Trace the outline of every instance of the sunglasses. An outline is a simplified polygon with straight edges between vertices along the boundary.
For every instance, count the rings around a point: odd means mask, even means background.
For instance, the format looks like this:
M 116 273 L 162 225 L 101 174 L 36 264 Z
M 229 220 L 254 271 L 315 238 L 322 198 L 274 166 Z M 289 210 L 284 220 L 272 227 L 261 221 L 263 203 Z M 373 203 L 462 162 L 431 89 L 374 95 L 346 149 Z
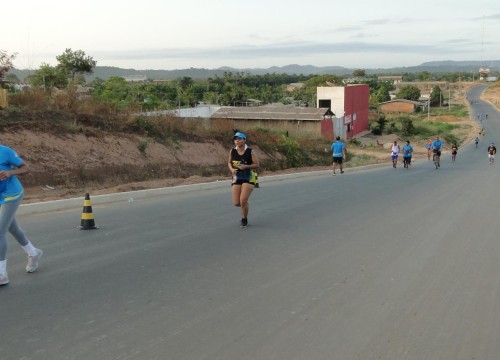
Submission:
M 245 138 L 239 137 L 234 137 L 233 140 L 242 140 Z

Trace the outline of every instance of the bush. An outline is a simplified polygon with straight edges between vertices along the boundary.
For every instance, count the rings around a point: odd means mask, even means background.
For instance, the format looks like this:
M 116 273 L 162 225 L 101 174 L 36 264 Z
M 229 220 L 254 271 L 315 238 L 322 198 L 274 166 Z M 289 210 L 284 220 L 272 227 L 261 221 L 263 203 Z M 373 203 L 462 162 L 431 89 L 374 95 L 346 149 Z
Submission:
M 414 132 L 414 127 L 412 119 L 408 118 L 405 118 L 401 119 L 401 127 L 402 135 L 407 136 L 411 136 Z

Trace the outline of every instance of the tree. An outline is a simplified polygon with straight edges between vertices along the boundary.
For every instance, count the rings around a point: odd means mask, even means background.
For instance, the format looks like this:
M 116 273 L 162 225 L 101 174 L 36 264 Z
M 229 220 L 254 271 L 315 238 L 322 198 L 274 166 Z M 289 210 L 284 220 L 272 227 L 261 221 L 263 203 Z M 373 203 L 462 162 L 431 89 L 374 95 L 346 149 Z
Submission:
M 62 88 L 66 86 L 67 82 L 67 77 L 65 73 L 60 69 L 56 67 L 51 66 L 43 62 L 40 67 L 34 74 L 29 76 L 28 79 L 31 84 L 35 86 L 43 86 L 43 88 L 51 88 L 55 87 Z
M 179 85 L 182 90 L 186 90 L 186 89 L 194 84 L 193 78 L 184 76 L 178 81 L 179 83 Z
M 424 72 L 417 73 L 416 76 L 419 81 L 432 81 L 432 74 L 427 71 L 422 71 Z
M 384 102 L 392 100 L 391 99 L 389 92 L 387 88 L 382 86 L 382 87 L 379 88 L 376 94 L 376 97 L 379 103 Z
M 407 85 L 407 86 L 402 87 L 398 93 L 397 96 L 398 99 L 405 99 L 407 100 L 418 101 L 421 95 L 420 90 L 415 86 L 411 85 Z
M 411 136 L 414 132 L 414 127 L 412 119 L 408 117 L 405 117 L 401 119 L 402 135 L 408 137 L 406 136 Z
M 97 63 L 92 57 L 86 56 L 85 52 L 81 50 L 73 51 L 69 48 L 67 48 L 64 53 L 55 57 L 59 63 L 57 67 L 68 74 L 69 78 L 74 82 L 77 75 L 90 74 L 93 72 L 93 68 L 95 67 Z
M 433 106 L 437 106 L 441 104 L 442 92 L 440 87 L 436 85 L 433 88 L 430 95 L 430 105 Z
M 362 77 L 366 76 L 366 73 L 364 69 L 357 69 L 351 74 L 355 77 Z
M 382 116 L 377 119 L 377 126 L 371 130 L 374 135 L 382 135 L 387 123 L 385 116 Z
M 11 54 L 12 55 L 7 54 L 4 50 L 0 50 L 0 79 L 2 79 L 8 71 L 14 67 L 13 65 L 13 61 L 17 55 L 17 53 Z

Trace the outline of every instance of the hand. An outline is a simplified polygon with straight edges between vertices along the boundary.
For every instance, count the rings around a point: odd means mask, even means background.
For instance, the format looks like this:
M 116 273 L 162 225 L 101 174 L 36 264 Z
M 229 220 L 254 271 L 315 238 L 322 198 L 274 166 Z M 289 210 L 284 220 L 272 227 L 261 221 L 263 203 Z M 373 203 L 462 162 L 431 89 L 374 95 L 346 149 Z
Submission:
M 9 178 L 10 176 L 10 172 L 8 171 L 0 171 L 0 180 L 3 181 Z

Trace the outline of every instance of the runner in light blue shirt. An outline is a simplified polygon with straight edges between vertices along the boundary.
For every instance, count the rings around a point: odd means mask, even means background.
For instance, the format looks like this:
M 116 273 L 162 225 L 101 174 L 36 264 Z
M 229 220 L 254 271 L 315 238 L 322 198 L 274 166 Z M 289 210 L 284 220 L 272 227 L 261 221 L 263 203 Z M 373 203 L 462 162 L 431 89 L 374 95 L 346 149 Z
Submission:
M 25 270 L 29 273 L 34 272 L 38 267 L 38 261 L 42 255 L 43 251 L 34 247 L 17 221 L 15 216 L 24 194 L 22 185 L 18 179 L 18 175 L 26 174 L 29 170 L 27 166 L 14 150 L 4 145 L 0 145 L 0 286 L 7 285 L 9 281 L 7 270 L 7 233 L 10 233 L 17 241 L 28 256 L 28 263 Z
M 433 153 L 433 162 L 434 160 L 435 155 L 440 156 L 441 156 L 441 151 L 443 146 L 443 142 L 441 141 L 439 136 L 437 136 L 435 141 L 432 143 Z
M 343 168 L 343 161 L 346 155 L 346 148 L 345 144 L 341 141 L 340 140 L 340 136 L 336 136 L 336 142 L 332 143 L 331 148 L 332 148 L 333 158 L 333 175 L 336 175 L 335 171 L 336 169 L 337 164 L 339 165 L 341 174 L 343 174 L 344 173 Z
M 409 168 L 411 165 L 412 154 L 414 150 L 412 146 L 411 147 L 410 142 L 408 139 L 402 149 L 403 151 L 403 158 L 404 168 Z

